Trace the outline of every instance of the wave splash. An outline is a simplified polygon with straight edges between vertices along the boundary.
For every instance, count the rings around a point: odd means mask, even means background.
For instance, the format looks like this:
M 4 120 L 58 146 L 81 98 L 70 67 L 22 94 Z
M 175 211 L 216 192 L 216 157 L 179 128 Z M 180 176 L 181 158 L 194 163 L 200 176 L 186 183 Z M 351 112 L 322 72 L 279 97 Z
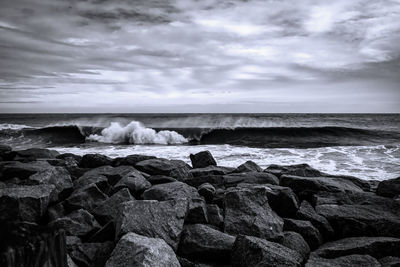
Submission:
M 189 142 L 185 137 L 174 131 L 167 130 L 163 130 L 158 132 L 151 128 L 147 128 L 141 123 L 137 121 L 131 121 L 128 125 L 124 126 L 117 122 L 112 122 L 109 127 L 103 129 L 100 134 L 92 134 L 87 137 L 87 140 L 105 143 L 118 143 L 141 144 L 160 144 L 164 145 L 175 144 L 181 144 Z

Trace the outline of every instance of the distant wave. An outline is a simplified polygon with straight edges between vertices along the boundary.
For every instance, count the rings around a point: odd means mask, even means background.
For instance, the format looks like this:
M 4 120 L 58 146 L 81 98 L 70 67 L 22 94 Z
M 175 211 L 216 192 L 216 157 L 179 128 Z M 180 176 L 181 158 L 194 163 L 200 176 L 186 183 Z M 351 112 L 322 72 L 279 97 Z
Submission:
M 25 125 L 18 124 L 2 123 L 4 124 L 0 124 L 0 130 L 17 130 L 29 128 L 33 128 L 33 127 Z
M 41 128 L 33 128 L 18 126 L 11 126 L 0 130 L 0 136 L 9 139 L 16 138 L 29 138 L 34 143 L 40 142 L 47 145 L 72 145 L 90 142 L 120 144 L 148 144 L 173 145 L 187 144 L 191 145 L 216 144 L 224 144 L 253 147 L 268 148 L 309 148 L 339 146 L 391 145 L 400 143 L 400 133 L 396 132 L 339 127 L 261 127 L 215 128 L 149 128 L 137 121 L 132 121 L 127 124 L 113 122 L 107 127 L 66 125 L 62 126 L 49 126 Z

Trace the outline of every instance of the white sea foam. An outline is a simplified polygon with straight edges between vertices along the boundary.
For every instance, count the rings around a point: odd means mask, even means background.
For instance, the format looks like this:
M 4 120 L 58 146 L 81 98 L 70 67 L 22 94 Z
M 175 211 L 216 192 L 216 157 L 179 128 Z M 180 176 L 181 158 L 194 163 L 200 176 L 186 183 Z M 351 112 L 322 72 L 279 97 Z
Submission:
M 0 124 L 0 130 L 8 130 L 6 129 L 13 130 L 18 130 L 26 128 L 33 128 L 30 126 L 20 124 L 16 124 L 4 123 L 5 124 Z
M 170 131 L 166 130 L 157 132 L 151 128 L 146 128 L 142 123 L 135 121 L 131 121 L 128 125 L 124 126 L 117 122 L 112 122 L 109 127 L 103 129 L 100 135 L 93 134 L 86 138 L 91 141 L 94 141 L 106 143 L 119 143 L 142 144 L 159 144 L 163 145 L 176 144 L 182 144 L 188 141 L 186 138 L 174 131 Z

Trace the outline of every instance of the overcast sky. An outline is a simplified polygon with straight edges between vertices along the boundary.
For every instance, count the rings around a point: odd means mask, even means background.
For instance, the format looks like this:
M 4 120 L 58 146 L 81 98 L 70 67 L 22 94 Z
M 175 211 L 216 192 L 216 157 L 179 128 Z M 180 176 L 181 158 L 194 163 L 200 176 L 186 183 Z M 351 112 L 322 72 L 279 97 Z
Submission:
M 245 1 L 203 0 L 0 0 L 0 112 L 400 112 L 400 0 L 251 0 Z

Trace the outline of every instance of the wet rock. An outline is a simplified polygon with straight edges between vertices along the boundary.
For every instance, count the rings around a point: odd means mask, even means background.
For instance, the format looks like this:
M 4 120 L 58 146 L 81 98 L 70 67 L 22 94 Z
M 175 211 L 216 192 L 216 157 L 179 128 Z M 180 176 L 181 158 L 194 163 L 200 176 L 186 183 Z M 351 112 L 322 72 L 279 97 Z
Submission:
M 378 206 L 374 205 L 319 205 L 315 207 L 318 214 L 323 216 L 328 220 L 335 232 L 335 237 L 340 238 L 358 236 L 385 236 L 400 237 L 400 217 L 392 212 L 382 209 Z
M 229 235 L 221 232 L 210 227 L 202 224 L 191 224 L 189 225 L 185 225 L 179 246 L 178 253 L 189 259 L 199 260 L 203 259 L 207 259 L 207 261 L 212 261 L 228 263 L 229 264 L 230 260 L 230 256 L 235 237 Z
M 174 178 L 168 176 L 162 175 L 151 175 L 147 180 L 153 185 L 168 183 L 172 182 L 176 182 L 177 180 Z
M 67 235 L 83 237 L 100 229 L 100 226 L 93 216 L 85 210 L 79 209 L 63 217 L 57 219 L 49 223 L 49 227 L 59 229 L 64 229 Z
M 141 161 L 134 166 L 139 170 L 151 175 L 164 175 L 169 176 L 175 178 L 179 180 L 183 180 L 190 176 L 189 172 L 190 168 L 187 164 L 181 161 L 171 160 L 158 158 L 154 159 L 150 159 Z
M 15 151 L 16 153 L 14 160 L 26 160 L 33 161 L 39 159 L 52 159 L 59 155 L 58 151 L 40 148 L 31 148 L 29 149 Z
M 355 254 L 366 254 L 376 258 L 381 258 L 387 256 L 398 256 L 400 249 L 400 239 L 396 238 L 388 237 L 352 237 L 338 240 L 326 243 L 316 250 L 313 254 L 319 257 L 326 258 L 335 258 L 348 255 Z
M 230 173 L 235 169 L 233 168 L 218 166 L 211 165 L 206 167 L 200 168 L 191 169 L 189 172 L 193 177 L 207 176 L 214 175 L 224 175 Z
M 42 171 L 46 169 L 53 168 L 48 162 L 44 161 L 38 161 L 26 163 L 22 163 L 17 161 L 13 161 L 11 162 L 4 162 L 0 164 L 1 175 L 0 180 L 6 180 L 14 178 L 18 178 L 23 180 L 28 178 L 30 176 L 40 171 Z
M 301 266 L 302 257 L 296 252 L 282 245 L 259 238 L 250 236 L 245 236 L 241 235 L 237 237 L 233 247 L 232 253 L 231 264 L 234 267 L 276 266 Z
M 267 239 L 274 239 L 282 236 L 283 221 L 270 207 L 268 203 L 267 190 L 261 186 L 262 187 L 244 188 L 232 188 L 226 191 L 224 198 L 225 215 L 224 222 L 224 232 L 235 235 L 239 234 L 243 234 L 261 237 Z
M 159 200 L 159 201 L 172 199 L 185 198 L 191 199 L 192 198 L 200 198 L 200 196 L 195 188 L 184 183 L 180 182 L 172 182 L 170 183 L 154 185 L 143 193 L 143 199 L 148 200 Z
M 32 222 L 38 221 L 46 212 L 52 194 L 55 189 L 54 185 L 42 184 L 44 185 L 26 186 L 21 186 L 0 188 L 0 221 L 11 221 L 20 220 Z
M 157 158 L 153 156 L 134 154 L 123 157 L 115 158 L 112 163 L 113 166 L 116 167 L 123 165 L 130 166 L 134 167 L 136 164 L 142 161 L 150 159 L 154 159 Z
M 129 201 L 134 200 L 129 191 L 127 188 L 124 188 L 119 191 L 113 195 L 109 198 L 100 203 L 96 204 L 96 206 L 93 211 L 93 215 L 97 218 L 99 222 L 104 224 L 105 223 L 111 220 L 115 220 L 118 214 L 118 209 L 121 203 Z
M 81 189 L 91 184 L 95 185 L 105 194 L 110 191 L 111 187 L 108 181 L 107 177 L 106 177 L 102 175 L 84 175 L 74 181 L 74 189 L 77 190 Z
M 216 187 L 223 186 L 224 182 L 223 176 L 221 175 L 208 175 L 210 176 L 205 176 L 193 177 L 184 181 L 186 183 L 197 188 L 202 184 L 207 183 L 208 183 Z
M 83 157 L 72 153 L 63 153 L 56 156 L 57 159 L 62 159 L 64 160 L 68 158 L 73 158 L 78 164 L 81 160 L 82 158 Z
M 374 258 L 368 255 L 347 255 L 349 256 L 345 256 L 332 259 L 327 259 L 314 256 L 311 256 L 305 266 L 308 267 L 335 267 L 339 266 L 344 267 L 356 267 L 360 266 L 367 267 L 379 267 L 381 266 L 378 261 Z
M 116 220 L 116 235 L 121 236 L 126 233 L 131 232 L 149 237 L 162 238 L 176 251 L 177 248 L 188 208 L 188 201 L 180 199 L 176 200 L 162 201 L 160 202 L 152 200 L 137 200 L 126 202 L 121 204 L 121 208 L 118 216 Z
M 293 231 L 299 233 L 304 239 L 312 250 L 313 250 L 319 247 L 322 243 L 322 237 L 319 231 L 308 221 L 297 220 L 291 219 L 286 219 L 285 217 L 284 222 L 284 228 L 283 226 L 284 231 Z
M 304 239 L 299 233 L 293 232 L 288 231 L 283 233 L 283 238 L 278 243 L 284 246 L 297 252 L 302 258 L 302 264 L 309 256 L 310 252 L 310 248 L 306 241 Z
M 205 201 L 201 198 L 191 198 L 189 202 L 189 208 L 187 216 L 185 220 L 185 223 L 208 223 L 208 215 Z
M 123 177 L 128 174 L 132 172 L 138 172 L 136 173 L 141 174 L 140 172 L 131 166 L 122 166 L 116 167 L 106 166 L 102 166 L 88 171 L 83 175 L 86 176 L 106 176 L 110 185 L 114 185 Z
M 252 161 L 246 161 L 246 162 L 238 166 L 233 172 L 238 173 L 255 172 L 262 172 L 262 168 L 254 162 Z
M 396 267 L 400 266 L 400 257 L 386 256 L 388 257 L 386 257 L 379 259 L 379 261 L 382 266 L 389 267 Z
M 206 207 L 207 211 L 208 223 L 218 228 L 221 228 L 222 224 L 223 224 L 224 218 L 220 209 L 217 205 L 213 204 L 207 204 Z
M 279 165 L 273 164 L 269 166 L 263 171 L 272 173 L 279 177 L 283 175 L 290 175 L 304 177 L 319 177 L 323 176 L 323 173 L 313 168 L 307 164 L 287 165 Z
M 73 192 L 70 197 L 65 200 L 64 205 L 68 210 L 85 209 L 89 211 L 93 211 L 93 210 L 97 204 L 107 199 L 108 197 L 103 193 L 100 190 L 95 184 L 90 184 Z
M 378 195 L 386 197 L 391 197 L 399 196 L 400 194 L 400 176 L 399 178 L 382 181 L 379 184 L 376 193 Z
M 141 195 L 143 192 L 151 187 L 151 183 L 146 180 L 138 171 L 132 171 L 123 176 L 117 183 L 114 187 L 114 191 L 118 191 L 124 188 L 128 188 L 133 195 L 137 197 Z
M 214 196 L 216 190 L 215 187 L 208 183 L 204 183 L 198 187 L 198 192 L 200 196 L 203 196 L 207 203 L 210 203 L 212 200 Z
M 216 166 L 217 164 L 211 153 L 208 151 L 204 151 L 194 154 L 190 154 L 190 159 L 192 163 L 193 168 L 203 168 L 212 165 Z
M 74 262 L 83 267 L 91 267 L 104 266 L 106 262 L 114 247 L 113 242 L 97 243 L 80 243 L 76 242 L 78 243 L 70 244 L 67 247 L 70 256 Z
M 316 212 L 310 203 L 306 201 L 303 201 L 300 206 L 299 210 L 296 214 L 296 218 L 301 220 L 305 220 L 309 221 L 317 228 L 324 238 L 326 240 L 331 239 L 329 238 L 333 237 L 334 232 L 333 229 L 329 223 L 326 218 L 316 213 Z
M 87 154 L 83 156 L 80 162 L 80 167 L 85 168 L 94 168 L 106 165 L 111 165 L 112 159 L 106 156 L 99 154 Z
M 279 181 L 277 177 L 272 174 L 263 172 L 250 172 L 246 173 L 234 173 L 222 176 L 224 177 L 224 185 L 227 187 L 235 186 L 240 183 L 257 184 L 265 184 L 278 185 Z
M 152 266 L 159 267 L 163 266 L 180 267 L 179 262 L 174 252 L 163 239 L 157 238 L 151 238 L 133 233 L 128 233 L 119 240 L 109 259 L 106 263 L 105 267 L 134 266 Z

